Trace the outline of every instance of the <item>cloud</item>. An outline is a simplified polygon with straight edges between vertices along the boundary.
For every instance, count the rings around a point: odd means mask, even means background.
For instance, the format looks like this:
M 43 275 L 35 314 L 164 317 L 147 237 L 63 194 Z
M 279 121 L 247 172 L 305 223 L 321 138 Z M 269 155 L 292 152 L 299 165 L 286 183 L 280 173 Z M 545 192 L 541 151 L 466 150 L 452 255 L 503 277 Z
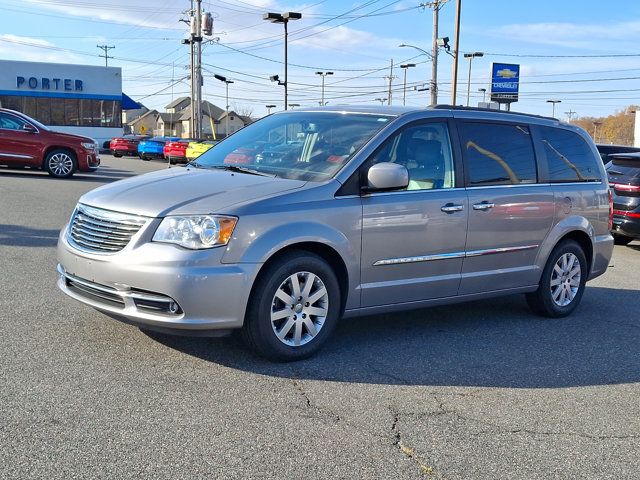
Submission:
M 290 42 L 299 46 L 303 46 L 320 49 L 347 49 L 365 45 L 370 45 L 377 38 L 372 33 L 354 29 L 344 26 L 340 26 L 335 28 L 329 29 L 321 27 L 314 27 L 309 32 L 305 32 L 301 39 L 290 38 Z M 310 34 L 314 34 L 306 38 L 303 37 Z
M 53 43 L 40 39 L 10 34 L 0 34 L 0 57 L 4 59 L 13 60 L 68 63 L 81 63 L 77 55 L 67 52 L 54 50 L 56 47 Z

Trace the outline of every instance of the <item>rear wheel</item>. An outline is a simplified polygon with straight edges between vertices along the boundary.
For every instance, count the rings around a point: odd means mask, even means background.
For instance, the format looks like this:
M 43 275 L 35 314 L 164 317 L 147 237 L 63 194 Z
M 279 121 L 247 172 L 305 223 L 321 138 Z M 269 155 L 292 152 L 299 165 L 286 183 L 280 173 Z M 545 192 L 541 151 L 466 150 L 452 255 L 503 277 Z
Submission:
M 617 234 L 613 234 L 614 242 L 617 245 L 627 245 L 632 241 L 635 239 L 632 237 L 624 236 Z
M 566 240 L 557 245 L 551 254 L 543 271 L 538 289 L 526 295 L 527 302 L 532 310 L 541 315 L 554 318 L 564 317 L 570 314 L 579 304 L 584 291 L 588 272 L 587 262 L 584 252 L 577 242 L 570 240 Z
M 119 158 L 123 156 L 122 154 L 114 151 L 113 154 L 114 157 Z
M 73 175 L 77 168 L 75 156 L 72 152 L 62 149 L 56 149 L 48 153 L 45 159 L 45 168 L 50 175 L 57 178 L 68 178 Z
M 322 347 L 334 329 L 340 316 L 341 306 L 340 290 L 336 276 L 332 269 L 322 258 L 307 252 L 292 252 L 276 260 L 263 271 L 258 279 L 249 302 L 243 330 L 243 337 L 250 348 L 259 355 L 278 361 L 293 361 L 309 357 Z

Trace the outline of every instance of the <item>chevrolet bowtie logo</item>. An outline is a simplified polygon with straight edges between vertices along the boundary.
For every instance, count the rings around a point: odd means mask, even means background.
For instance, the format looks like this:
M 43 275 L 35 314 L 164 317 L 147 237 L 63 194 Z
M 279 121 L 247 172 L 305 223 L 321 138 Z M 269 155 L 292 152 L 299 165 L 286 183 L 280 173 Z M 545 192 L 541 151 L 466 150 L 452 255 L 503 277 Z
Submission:
M 496 71 L 496 75 L 499 77 L 507 79 L 513 78 L 517 76 L 517 71 L 512 70 L 507 68 Z

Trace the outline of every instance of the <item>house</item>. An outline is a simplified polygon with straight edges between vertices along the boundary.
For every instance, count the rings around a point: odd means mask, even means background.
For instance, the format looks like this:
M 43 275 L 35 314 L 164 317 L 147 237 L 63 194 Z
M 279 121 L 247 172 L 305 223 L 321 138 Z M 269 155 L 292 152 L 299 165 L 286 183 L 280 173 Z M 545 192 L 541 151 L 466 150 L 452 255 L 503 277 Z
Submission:
M 159 113 L 156 109 L 148 111 L 142 115 L 137 117 L 130 121 L 127 125 L 129 128 L 129 133 L 145 135 L 149 135 L 153 134 L 157 124 L 157 120 Z

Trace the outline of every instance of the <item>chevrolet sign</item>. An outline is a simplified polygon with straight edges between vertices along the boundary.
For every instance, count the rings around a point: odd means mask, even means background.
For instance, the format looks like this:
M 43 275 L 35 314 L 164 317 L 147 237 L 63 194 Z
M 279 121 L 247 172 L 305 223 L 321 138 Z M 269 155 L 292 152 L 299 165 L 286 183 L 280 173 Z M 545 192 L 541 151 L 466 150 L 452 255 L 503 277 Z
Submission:
M 519 73 L 520 65 L 515 64 L 493 63 L 491 73 L 491 101 L 502 103 L 509 103 L 518 101 L 519 81 Z

